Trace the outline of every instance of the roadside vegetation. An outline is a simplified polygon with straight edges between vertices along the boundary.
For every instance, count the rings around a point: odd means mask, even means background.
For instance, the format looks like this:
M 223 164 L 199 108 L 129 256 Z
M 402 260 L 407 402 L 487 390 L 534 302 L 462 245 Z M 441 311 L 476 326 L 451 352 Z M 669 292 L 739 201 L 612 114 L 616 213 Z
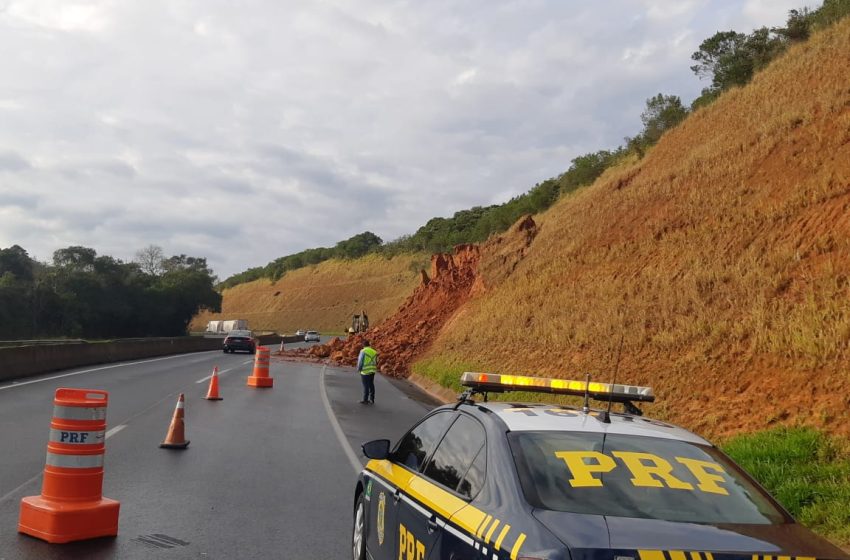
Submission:
M 262 278 L 277 280 L 289 271 L 331 259 L 356 259 L 368 253 L 392 256 L 402 253 L 423 252 L 433 253 L 450 251 L 457 244 L 482 242 L 492 234 L 504 232 L 523 215 L 544 212 L 562 197 L 591 184 L 607 169 L 617 164 L 641 158 L 668 131 L 679 125 L 692 111 L 710 104 L 726 91 L 747 84 L 753 76 L 795 43 L 806 41 L 813 32 L 831 25 L 850 13 L 850 0 L 825 0 L 821 8 L 790 10 L 785 27 L 761 27 L 747 34 L 730 30 L 719 32 L 703 41 L 692 57 L 696 64 L 690 68 L 700 78 L 710 80 L 710 84 L 688 108 L 677 95 L 658 94 L 648 99 L 641 117 L 643 128 L 637 135 L 624 138 L 624 144 L 612 150 L 601 150 L 575 157 L 565 173 L 537 184 L 527 192 L 501 204 L 462 210 L 447 218 L 437 217 L 431 219 L 414 233 L 386 243 L 372 232 L 363 232 L 328 248 L 315 248 L 279 258 L 263 266 L 255 267 L 229 277 L 218 285 L 223 289 Z
M 51 264 L 34 261 L 22 247 L 16 245 L 0 250 L 0 339 L 29 339 L 49 337 L 66 337 L 105 338 L 185 335 L 190 319 L 202 308 L 219 309 L 222 297 L 214 288 L 215 279 L 204 258 L 197 258 L 180 255 L 165 258 L 158 247 L 150 247 L 139 252 L 138 262 L 126 263 L 109 256 L 98 256 L 94 249 L 74 246 L 55 251 Z
M 238 285 L 226 291 L 220 313 L 203 311 L 193 319 L 191 326 L 192 331 L 203 331 L 210 320 L 239 318 L 248 320 L 251 329 L 293 333 L 296 329 L 317 329 L 323 334 L 344 333 L 351 324 L 352 315 L 365 309 L 372 324 L 376 324 L 395 310 L 413 291 L 420 281 L 418 270 L 428 267 L 429 255 L 416 253 L 400 255 L 389 258 L 372 253 L 355 260 L 333 259 L 291 271 L 276 281 L 265 278 Z
M 757 480 L 799 521 L 835 542 L 845 546 L 850 545 L 850 479 L 850 455 L 845 442 L 811 429 L 803 428 L 781 428 L 732 438 L 719 446 Z

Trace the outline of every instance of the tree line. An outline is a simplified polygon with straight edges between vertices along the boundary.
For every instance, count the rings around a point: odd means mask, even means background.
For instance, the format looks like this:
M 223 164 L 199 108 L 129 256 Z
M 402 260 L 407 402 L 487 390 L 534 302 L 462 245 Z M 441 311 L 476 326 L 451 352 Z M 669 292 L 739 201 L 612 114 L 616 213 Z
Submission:
M 191 318 L 202 308 L 220 311 L 221 295 L 215 288 L 216 279 L 207 265 L 206 259 L 179 255 L 165 258 L 160 248 L 152 246 L 138 252 L 135 262 L 126 263 L 109 256 L 99 256 L 94 249 L 78 246 L 55 250 L 51 263 L 38 262 L 30 257 L 26 250 L 17 245 L 0 250 L 0 339 L 30 339 L 48 337 L 106 338 L 185 335 Z

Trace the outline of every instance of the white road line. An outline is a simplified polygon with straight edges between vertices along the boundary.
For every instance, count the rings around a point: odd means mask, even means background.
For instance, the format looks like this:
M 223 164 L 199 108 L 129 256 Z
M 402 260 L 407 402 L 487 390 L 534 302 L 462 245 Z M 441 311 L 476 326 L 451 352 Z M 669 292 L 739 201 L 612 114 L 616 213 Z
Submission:
M 1 503 L 14 496 L 24 488 L 38 480 L 42 476 L 42 472 L 40 472 L 34 476 L 6 494 L 0 497 L 0 503 Z
M 194 383 L 199 384 L 209 380 L 213 376 L 211 374 L 197 381 Z M 237 368 L 235 367 L 229 368 L 218 372 L 219 377 L 220 376 Z M 244 362 L 240 365 L 245 365 L 253 362 L 253 360 L 248 361 Z
M 57 375 L 49 377 L 33 380 L 21 382 L 12 382 L 12 384 L 4 386 L 0 386 L 0 391 L 4 390 L 47 381 L 94 372 L 114 368 L 131 366 L 159 361 L 184 357 L 195 356 L 200 353 L 194 353 L 190 354 L 183 354 L 133 362 L 124 363 L 106 366 L 80 371 Z
M 105 435 L 105 439 L 108 439 L 122 430 L 128 426 L 125 424 L 121 424 L 114 427 L 107 431 Z
M 326 366 L 323 366 L 319 378 L 320 392 L 325 409 L 335 433 L 353 468 L 356 474 L 363 470 L 363 466 L 348 442 L 331 407 L 329 400 L 326 393 L 325 382 L 325 374 Z

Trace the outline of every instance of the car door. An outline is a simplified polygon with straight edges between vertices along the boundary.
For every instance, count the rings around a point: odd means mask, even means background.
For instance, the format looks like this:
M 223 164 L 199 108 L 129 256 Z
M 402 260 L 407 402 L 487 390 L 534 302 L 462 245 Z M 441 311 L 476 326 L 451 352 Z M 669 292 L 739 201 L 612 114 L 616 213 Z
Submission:
M 398 548 L 401 560 L 425 560 L 429 558 L 440 558 L 444 526 L 455 512 L 465 506 L 469 497 L 464 477 L 485 444 L 485 431 L 478 421 L 465 414 L 459 414 L 421 470 L 421 474 L 412 478 L 408 483 L 405 498 L 399 506 L 398 514 L 399 534 Z
M 375 466 L 370 499 L 371 503 L 367 547 L 374 560 L 396 560 L 401 558 L 398 544 L 404 544 L 404 551 L 408 550 L 407 532 L 399 526 L 398 511 L 410 480 L 419 473 L 420 469 L 431 455 L 455 416 L 454 411 L 440 411 L 425 418 L 400 439 L 387 461 L 381 461 Z M 404 543 L 399 543 L 399 537 L 403 533 L 405 537 Z

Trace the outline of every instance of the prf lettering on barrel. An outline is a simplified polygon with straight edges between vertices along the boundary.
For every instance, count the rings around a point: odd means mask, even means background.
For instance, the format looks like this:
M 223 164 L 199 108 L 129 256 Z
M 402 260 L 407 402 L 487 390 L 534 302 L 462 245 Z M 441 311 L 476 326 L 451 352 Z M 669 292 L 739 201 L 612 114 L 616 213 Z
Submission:
M 103 443 L 104 436 L 104 432 L 100 431 L 71 431 L 67 430 L 51 429 L 50 434 L 50 441 L 58 443 L 68 444 L 91 445 Z

